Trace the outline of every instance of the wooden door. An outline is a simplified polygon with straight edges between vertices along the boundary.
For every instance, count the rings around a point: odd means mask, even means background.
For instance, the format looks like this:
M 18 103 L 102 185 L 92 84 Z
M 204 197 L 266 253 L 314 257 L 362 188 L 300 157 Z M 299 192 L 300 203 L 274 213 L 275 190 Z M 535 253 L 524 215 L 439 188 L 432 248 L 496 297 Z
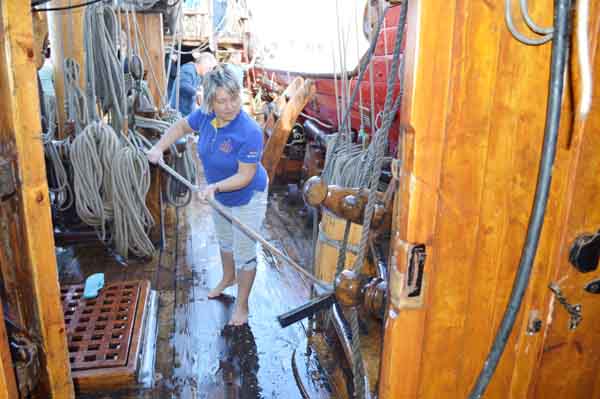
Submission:
M 537 47 L 523 45 L 510 34 L 504 20 L 504 2 L 465 0 L 442 2 L 435 0 L 409 0 L 404 94 L 401 122 L 407 129 L 404 159 L 403 180 L 395 215 L 396 274 L 405 271 L 406 251 L 414 242 L 426 245 L 425 283 L 420 300 L 405 306 L 390 305 L 386 326 L 380 387 L 380 398 L 467 398 L 485 360 L 509 298 L 525 237 L 533 201 L 544 132 L 551 44 Z M 585 283 L 600 276 L 600 271 L 579 274 L 568 262 L 569 247 L 578 234 L 600 230 L 599 140 L 600 94 L 596 89 L 591 113 L 585 123 L 577 119 L 575 108 L 578 101 L 579 73 L 574 51 L 566 81 L 558 146 L 549 201 L 531 278 L 514 329 L 484 398 L 594 398 L 600 396 L 600 312 L 597 297 L 582 290 Z M 584 320 L 575 330 L 568 330 L 568 315 L 547 286 L 556 281 L 569 302 L 582 304 Z M 594 75 L 597 83 L 600 69 L 597 52 L 600 17 L 600 0 L 591 0 L 589 25 Z M 529 0 L 529 10 L 539 25 L 552 25 L 553 0 Z M 520 31 L 527 29 L 519 14 L 519 1 L 512 0 L 512 11 Z M 531 319 L 541 320 L 541 331 L 527 334 Z

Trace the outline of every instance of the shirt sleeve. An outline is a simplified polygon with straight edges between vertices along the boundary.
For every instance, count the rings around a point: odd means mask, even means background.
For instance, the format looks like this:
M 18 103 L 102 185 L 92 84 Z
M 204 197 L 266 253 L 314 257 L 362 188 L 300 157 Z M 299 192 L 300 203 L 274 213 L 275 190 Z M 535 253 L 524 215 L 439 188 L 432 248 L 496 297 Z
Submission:
M 240 149 L 238 153 L 238 161 L 245 163 L 259 163 L 261 159 L 263 150 L 263 138 L 261 130 L 257 128 L 253 127 L 248 130 L 246 138 Z
M 197 88 L 194 81 L 194 75 L 195 71 L 191 70 L 189 66 L 186 68 L 182 68 L 180 74 L 181 72 L 180 87 L 180 95 L 182 94 L 189 97 L 195 97 Z
M 199 133 L 201 132 L 203 127 L 210 122 L 210 116 L 206 114 L 199 108 L 198 108 L 187 116 L 186 118 L 189 125 L 193 130 Z

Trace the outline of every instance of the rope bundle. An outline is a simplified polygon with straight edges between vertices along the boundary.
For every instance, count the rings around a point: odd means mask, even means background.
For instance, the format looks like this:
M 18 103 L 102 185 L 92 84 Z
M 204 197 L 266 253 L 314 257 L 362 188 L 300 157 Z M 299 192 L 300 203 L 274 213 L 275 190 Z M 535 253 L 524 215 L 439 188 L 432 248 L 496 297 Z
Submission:
M 54 181 L 49 180 L 49 188 L 50 192 L 55 193 L 53 202 L 56 209 L 63 211 L 71 207 L 73 203 L 73 195 L 67 172 L 62 160 L 61 154 L 59 150 L 64 148 L 66 142 L 66 149 L 68 152 L 68 141 L 54 141 L 56 126 L 56 101 L 48 101 L 46 104 L 49 117 L 47 133 L 42 134 L 45 155 L 48 160 L 48 167 L 50 175 L 54 177 Z M 52 182 L 57 185 L 52 186 Z
M 87 224 L 100 230 L 99 236 L 104 242 L 107 238 L 106 231 L 106 222 L 113 218 L 113 188 L 110 174 L 113 166 L 112 161 L 114 155 L 120 147 L 118 136 L 110 126 L 100 122 L 96 121 L 89 124 L 80 134 L 76 136 L 71 145 L 71 161 L 73 165 L 74 179 L 74 190 L 76 198 L 76 210 L 79 217 Z
M 145 153 L 135 145 L 131 144 L 120 149 L 114 157 L 112 179 L 114 206 L 114 241 L 117 252 L 122 255 L 131 252 L 138 256 L 151 256 L 154 251 L 154 246 L 148 237 L 148 233 L 154 225 L 154 221 L 146 205 L 145 199 L 150 187 L 150 174 L 149 165 Z M 135 132 L 129 133 L 134 138 Z
M 116 129 L 120 129 L 126 114 L 125 89 L 125 81 L 122 64 L 118 57 L 117 50 L 120 34 L 120 28 L 115 11 L 110 7 L 103 4 L 96 4 L 87 8 L 85 14 L 84 32 L 85 50 L 87 91 L 91 98 L 88 102 L 90 119 L 97 115 L 96 106 L 96 98 L 100 101 L 102 111 L 111 111 L 111 124 Z

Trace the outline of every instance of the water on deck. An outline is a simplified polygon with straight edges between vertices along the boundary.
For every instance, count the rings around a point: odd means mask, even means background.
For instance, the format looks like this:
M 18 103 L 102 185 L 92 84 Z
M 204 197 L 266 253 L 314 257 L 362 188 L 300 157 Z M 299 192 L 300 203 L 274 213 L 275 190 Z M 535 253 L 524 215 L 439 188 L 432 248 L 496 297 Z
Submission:
M 224 329 L 233 306 L 232 298 L 221 300 L 207 300 L 207 292 L 220 280 L 221 268 L 217 241 L 208 206 L 195 200 L 187 207 L 179 210 L 167 224 L 164 250 L 150 262 L 121 264 L 102 246 L 75 246 L 59 252 L 61 284 L 81 283 L 90 274 L 104 271 L 107 284 L 112 281 L 149 279 L 159 296 L 158 335 L 155 374 L 155 386 L 150 389 L 135 388 L 116 392 L 99 392 L 92 394 L 79 394 L 79 398 L 272 398 L 301 398 L 292 369 L 292 355 L 295 349 L 305 365 L 306 334 L 304 330 L 306 323 L 298 323 L 283 330 L 277 323 L 276 316 L 304 302 L 309 296 L 308 285 L 293 271 L 263 252 L 259 257 L 258 271 L 250 299 L 250 313 L 249 326 Z M 299 221 L 298 209 L 271 198 L 263 231 L 267 239 L 302 263 L 309 264 L 311 248 L 308 229 Z M 301 368 L 302 379 L 314 382 L 313 389 L 319 390 L 320 382 L 317 368 Z M 235 295 L 235 289 L 230 288 L 225 292 Z M 320 397 L 315 391 L 311 396 Z

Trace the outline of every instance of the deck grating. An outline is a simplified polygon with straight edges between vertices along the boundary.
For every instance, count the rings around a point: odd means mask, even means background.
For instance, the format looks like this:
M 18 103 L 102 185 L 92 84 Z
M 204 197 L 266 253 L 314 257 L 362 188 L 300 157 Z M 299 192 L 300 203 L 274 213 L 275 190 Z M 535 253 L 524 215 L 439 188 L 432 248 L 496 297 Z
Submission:
M 63 286 L 61 290 L 61 298 L 67 333 L 69 355 L 72 371 L 118 367 L 122 367 L 127 365 L 138 303 L 141 281 L 123 282 L 110 284 L 104 287 L 96 298 L 87 300 L 82 297 L 84 285 Z

